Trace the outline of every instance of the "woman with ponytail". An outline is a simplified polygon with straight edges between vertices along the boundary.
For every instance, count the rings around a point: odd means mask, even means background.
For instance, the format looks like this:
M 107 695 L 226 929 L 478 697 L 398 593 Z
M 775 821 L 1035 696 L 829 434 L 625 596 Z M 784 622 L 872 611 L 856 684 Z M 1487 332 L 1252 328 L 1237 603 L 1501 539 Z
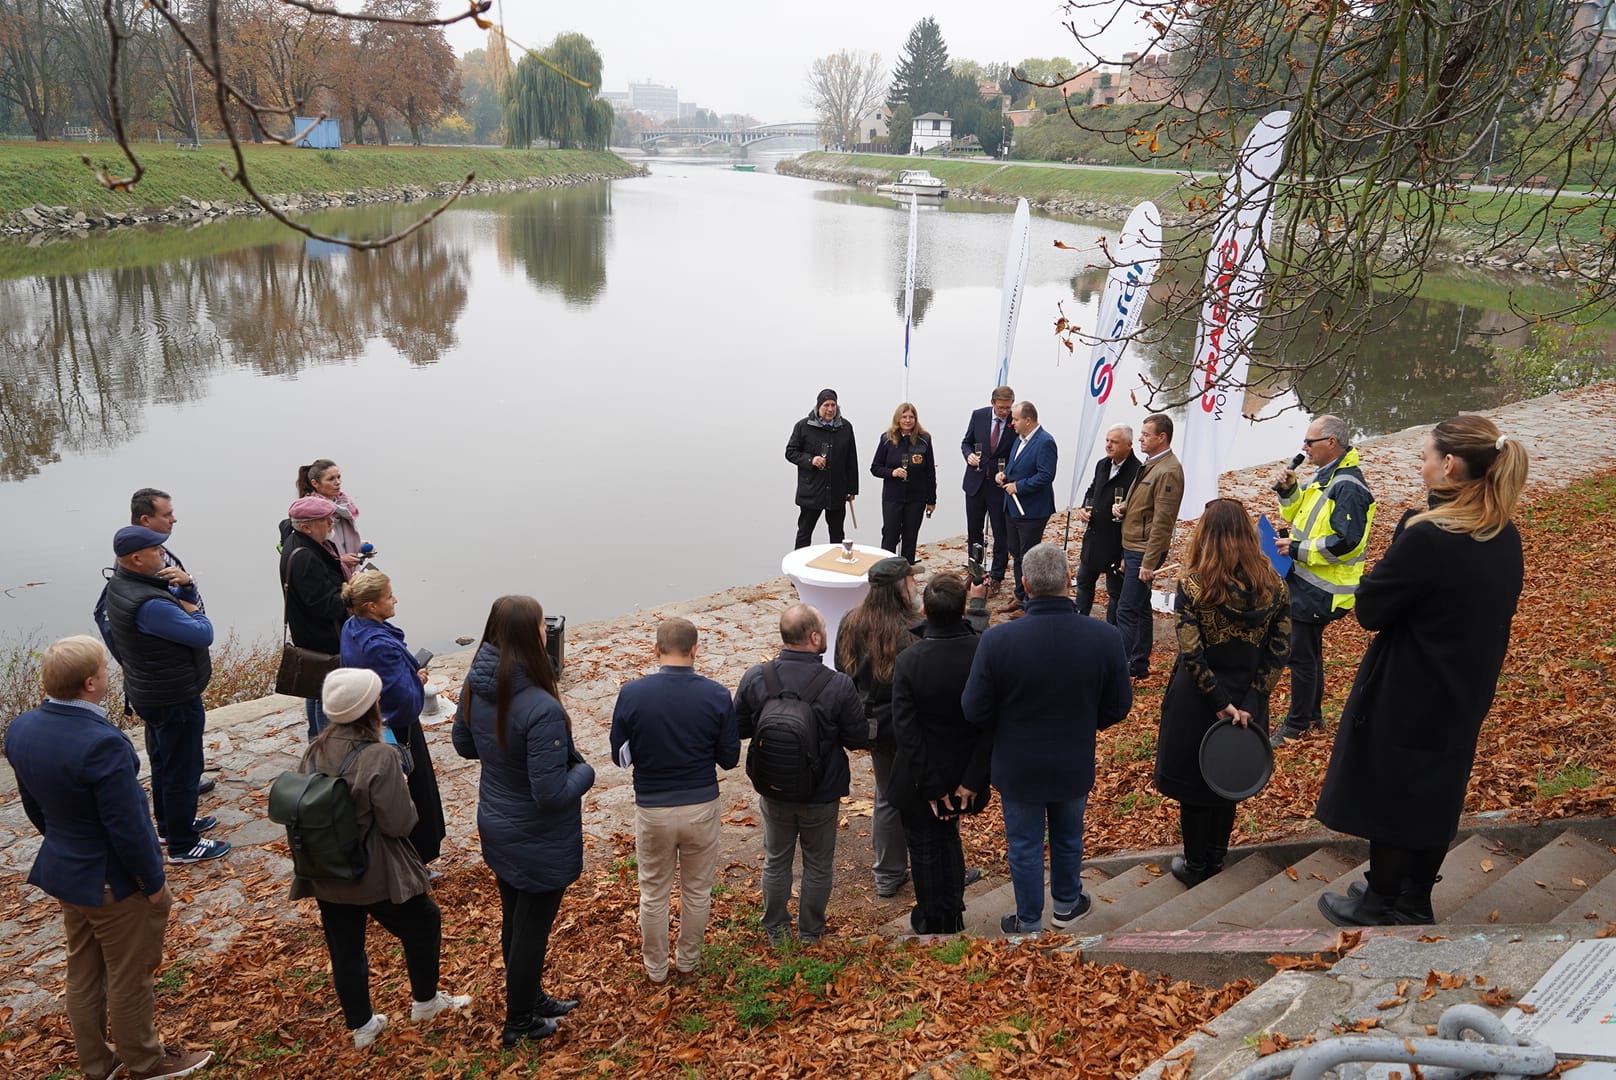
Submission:
M 1429 508 L 1408 513 L 1398 525 L 1386 553 L 1360 584 L 1354 611 L 1361 625 L 1377 634 L 1365 653 L 1344 711 L 1315 816 L 1326 826 L 1370 841 L 1368 882 L 1319 899 L 1320 910 L 1337 926 L 1434 923 L 1431 893 L 1448 847 L 1456 835 L 1481 726 L 1492 704 L 1524 578 L 1521 539 L 1511 519 L 1528 475 L 1526 447 L 1480 416 L 1459 416 L 1439 423 L 1425 441 L 1421 471 L 1429 493 Z

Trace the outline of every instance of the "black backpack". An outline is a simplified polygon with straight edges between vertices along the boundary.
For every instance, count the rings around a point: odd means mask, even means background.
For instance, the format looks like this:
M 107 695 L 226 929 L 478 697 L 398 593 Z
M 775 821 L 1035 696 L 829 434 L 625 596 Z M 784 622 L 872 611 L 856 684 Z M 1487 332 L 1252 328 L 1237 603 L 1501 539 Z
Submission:
M 270 790 L 268 811 L 270 819 L 285 826 L 295 876 L 308 879 L 357 881 L 365 874 L 368 864 L 364 833 L 359 829 L 349 786 L 343 776 L 364 745 L 349 752 L 334 775 L 286 770 L 274 782 Z
M 766 797 L 789 802 L 805 802 L 812 798 L 821 778 L 821 761 L 819 749 L 819 722 L 811 706 L 835 673 L 823 665 L 800 693 L 784 688 L 779 678 L 775 660 L 760 665 L 767 695 L 755 722 L 747 759 L 747 773 L 759 793 Z

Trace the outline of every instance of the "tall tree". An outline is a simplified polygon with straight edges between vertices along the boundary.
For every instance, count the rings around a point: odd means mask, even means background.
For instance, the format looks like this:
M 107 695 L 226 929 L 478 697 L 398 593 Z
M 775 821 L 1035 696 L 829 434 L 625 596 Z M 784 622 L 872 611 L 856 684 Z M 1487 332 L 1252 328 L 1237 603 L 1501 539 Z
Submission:
M 504 93 L 506 145 L 525 149 L 538 140 L 551 140 L 561 149 L 585 148 L 604 149 L 612 132 L 613 116 L 611 105 L 598 97 L 603 62 L 590 39 L 579 33 L 562 33 L 544 51 L 524 56 L 507 82 Z
M 879 54 L 844 49 L 812 61 L 805 103 L 815 111 L 821 141 L 843 147 L 857 143 L 859 122 L 880 106 L 886 73 Z
M 908 103 L 914 115 L 940 110 L 945 107 L 951 75 L 947 48 L 935 19 L 929 16 L 914 24 L 902 49 L 886 104 L 894 107 L 901 102 Z
M 65 95 L 65 63 L 61 42 L 61 20 L 50 0 L 0 0 L 0 97 L 11 103 L 19 110 L 36 140 L 43 141 L 50 138 L 53 125 L 58 123 L 57 112 Z

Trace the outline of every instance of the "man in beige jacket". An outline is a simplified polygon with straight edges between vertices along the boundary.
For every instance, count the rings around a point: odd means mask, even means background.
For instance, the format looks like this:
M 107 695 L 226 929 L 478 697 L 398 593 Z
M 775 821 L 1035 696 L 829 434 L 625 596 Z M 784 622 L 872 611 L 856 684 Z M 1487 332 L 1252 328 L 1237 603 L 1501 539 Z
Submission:
M 1174 426 L 1169 416 L 1158 413 L 1145 417 L 1138 440 L 1144 463 L 1120 510 L 1122 518 L 1123 587 L 1117 610 L 1117 625 L 1122 636 L 1132 678 L 1141 679 L 1147 677 L 1153 636 L 1151 604 L 1151 581 L 1166 559 L 1185 486 L 1183 470 L 1170 445 Z

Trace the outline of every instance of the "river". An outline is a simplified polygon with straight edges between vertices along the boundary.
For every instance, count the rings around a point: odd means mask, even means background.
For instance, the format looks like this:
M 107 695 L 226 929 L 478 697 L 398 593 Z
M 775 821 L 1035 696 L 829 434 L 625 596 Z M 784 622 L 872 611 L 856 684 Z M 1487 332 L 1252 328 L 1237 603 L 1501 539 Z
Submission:
M 416 644 L 440 650 L 479 632 L 492 598 L 524 591 L 576 624 L 775 576 L 794 532 L 794 470 L 781 455 L 788 433 L 824 386 L 837 389 L 866 461 L 901 397 L 906 209 L 872 194 L 708 162 L 655 159 L 647 178 L 466 201 L 399 246 L 368 254 L 316 243 L 255 219 L 0 250 L 0 514 L 10 532 L 0 558 L 0 627 L 40 641 L 92 629 L 90 614 L 132 491 L 150 485 L 173 493 L 178 519 L 171 546 L 196 576 L 216 624 L 252 640 L 280 634 L 276 544 L 298 465 L 322 456 L 336 460 L 400 600 L 396 621 Z M 964 532 L 957 438 L 992 386 L 1008 208 L 955 202 L 922 210 L 909 396 L 942 451 L 939 507 L 921 541 Z M 1447 279 L 1443 300 L 1421 299 L 1359 353 L 1335 405 L 1362 432 L 1390 430 L 1508 401 L 1487 334 L 1505 323 L 1503 293 L 1491 279 Z M 1095 452 L 1071 453 L 1082 370 L 1051 333 L 1058 312 L 1091 326 L 1103 278 L 1054 241 L 1087 249 L 1110 230 L 1095 224 L 1034 215 L 1028 288 L 1009 382 L 1035 404 L 1062 449 L 1060 495 Z M 1228 468 L 1289 455 L 1307 421 L 1294 392 L 1277 385 L 1247 403 L 1271 418 L 1241 430 Z M 319 215 L 320 228 L 370 235 L 422 212 L 393 205 Z M 1187 325 L 1123 364 L 1124 390 L 1189 350 Z M 866 473 L 855 538 L 874 544 L 880 535 L 879 482 Z M 1137 423 L 1145 411 L 1123 394 L 1109 419 Z

